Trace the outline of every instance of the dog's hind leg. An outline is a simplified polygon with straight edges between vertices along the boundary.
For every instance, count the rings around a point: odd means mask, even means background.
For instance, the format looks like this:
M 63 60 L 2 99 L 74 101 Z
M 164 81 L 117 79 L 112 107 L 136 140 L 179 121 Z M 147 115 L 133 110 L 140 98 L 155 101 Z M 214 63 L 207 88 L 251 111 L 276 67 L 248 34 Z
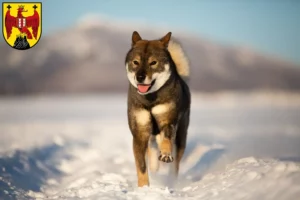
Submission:
M 172 173 L 177 177 L 179 173 L 180 163 L 181 160 L 184 154 L 184 152 L 186 147 L 187 133 L 189 122 L 188 113 L 187 116 L 184 118 L 183 119 L 179 125 L 176 136 L 175 143 L 175 161 L 172 167 Z
M 186 143 L 184 138 L 178 137 L 182 139 L 176 139 L 175 144 L 173 148 L 174 161 L 171 166 L 170 169 L 169 174 L 175 177 L 177 177 L 179 173 L 180 163 L 182 158 L 184 154 Z
M 176 144 L 176 151 L 175 164 L 174 162 L 175 166 L 174 165 L 175 169 L 175 172 L 174 172 L 177 177 L 179 173 L 180 162 L 183 156 L 185 149 L 185 144 Z

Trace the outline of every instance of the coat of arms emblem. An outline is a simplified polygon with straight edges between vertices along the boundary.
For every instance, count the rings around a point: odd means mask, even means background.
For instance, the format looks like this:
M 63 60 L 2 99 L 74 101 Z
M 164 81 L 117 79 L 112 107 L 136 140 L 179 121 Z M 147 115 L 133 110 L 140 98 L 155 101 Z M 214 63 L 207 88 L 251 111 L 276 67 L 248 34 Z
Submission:
M 19 2 L 21 3 L 13 2 L 5 2 L 2 4 L 3 18 L 3 35 L 5 40 L 7 44 L 16 49 L 21 50 L 25 50 L 31 48 L 37 44 L 41 36 L 41 25 L 42 25 L 41 21 L 42 3 L 38 2 Z

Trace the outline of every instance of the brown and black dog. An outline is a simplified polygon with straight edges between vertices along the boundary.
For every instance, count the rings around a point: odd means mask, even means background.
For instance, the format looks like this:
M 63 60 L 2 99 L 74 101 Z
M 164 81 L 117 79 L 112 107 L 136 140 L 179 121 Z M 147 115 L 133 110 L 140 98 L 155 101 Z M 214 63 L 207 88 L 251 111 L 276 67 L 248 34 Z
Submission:
M 189 64 L 188 60 L 179 44 L 171 40 L 171 32 L 158 40 L 143 40 L 135 30 L 132 36 L 132 43 L 131 48 L 127 54 L 125 63 L 128 77 L 130 84 L 128 94 L 128 121 L 131 132 L 133 136 L 133 149 L 135 160 L 138 179 L 138 186 L 141 187 L 149 184 L 148 172 L 146 158 L 148 159 L 151 172 L 158 170 L 158 161 L 169 163 L 174 162 L 173 171 L 176 176 L 178 176 L 179 164 L 184 152 L 186 146 L 187 132 L 189 124 L 191 98 L 189 88 L 185 80 L 189 75 Z

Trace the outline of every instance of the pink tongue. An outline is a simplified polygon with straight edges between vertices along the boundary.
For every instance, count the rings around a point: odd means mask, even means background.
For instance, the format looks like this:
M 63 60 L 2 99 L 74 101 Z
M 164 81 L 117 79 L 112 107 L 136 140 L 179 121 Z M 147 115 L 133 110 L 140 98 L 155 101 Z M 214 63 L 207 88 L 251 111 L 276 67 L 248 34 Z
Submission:
M 146 93 L 150 87 L 150 85 L 138 85 L 138 88 L 139 92 L 144 93 Z

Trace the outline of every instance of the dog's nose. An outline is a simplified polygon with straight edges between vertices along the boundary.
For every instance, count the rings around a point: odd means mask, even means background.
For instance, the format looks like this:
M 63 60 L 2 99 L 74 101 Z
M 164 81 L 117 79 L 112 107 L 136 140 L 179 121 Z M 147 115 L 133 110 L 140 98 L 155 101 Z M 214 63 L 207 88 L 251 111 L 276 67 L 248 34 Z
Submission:
M 145 74 L 139 74 L 139 76 L 138 74 L 136 78 L 139 83 L 142 83 L 145 79 L 146 78 Z

